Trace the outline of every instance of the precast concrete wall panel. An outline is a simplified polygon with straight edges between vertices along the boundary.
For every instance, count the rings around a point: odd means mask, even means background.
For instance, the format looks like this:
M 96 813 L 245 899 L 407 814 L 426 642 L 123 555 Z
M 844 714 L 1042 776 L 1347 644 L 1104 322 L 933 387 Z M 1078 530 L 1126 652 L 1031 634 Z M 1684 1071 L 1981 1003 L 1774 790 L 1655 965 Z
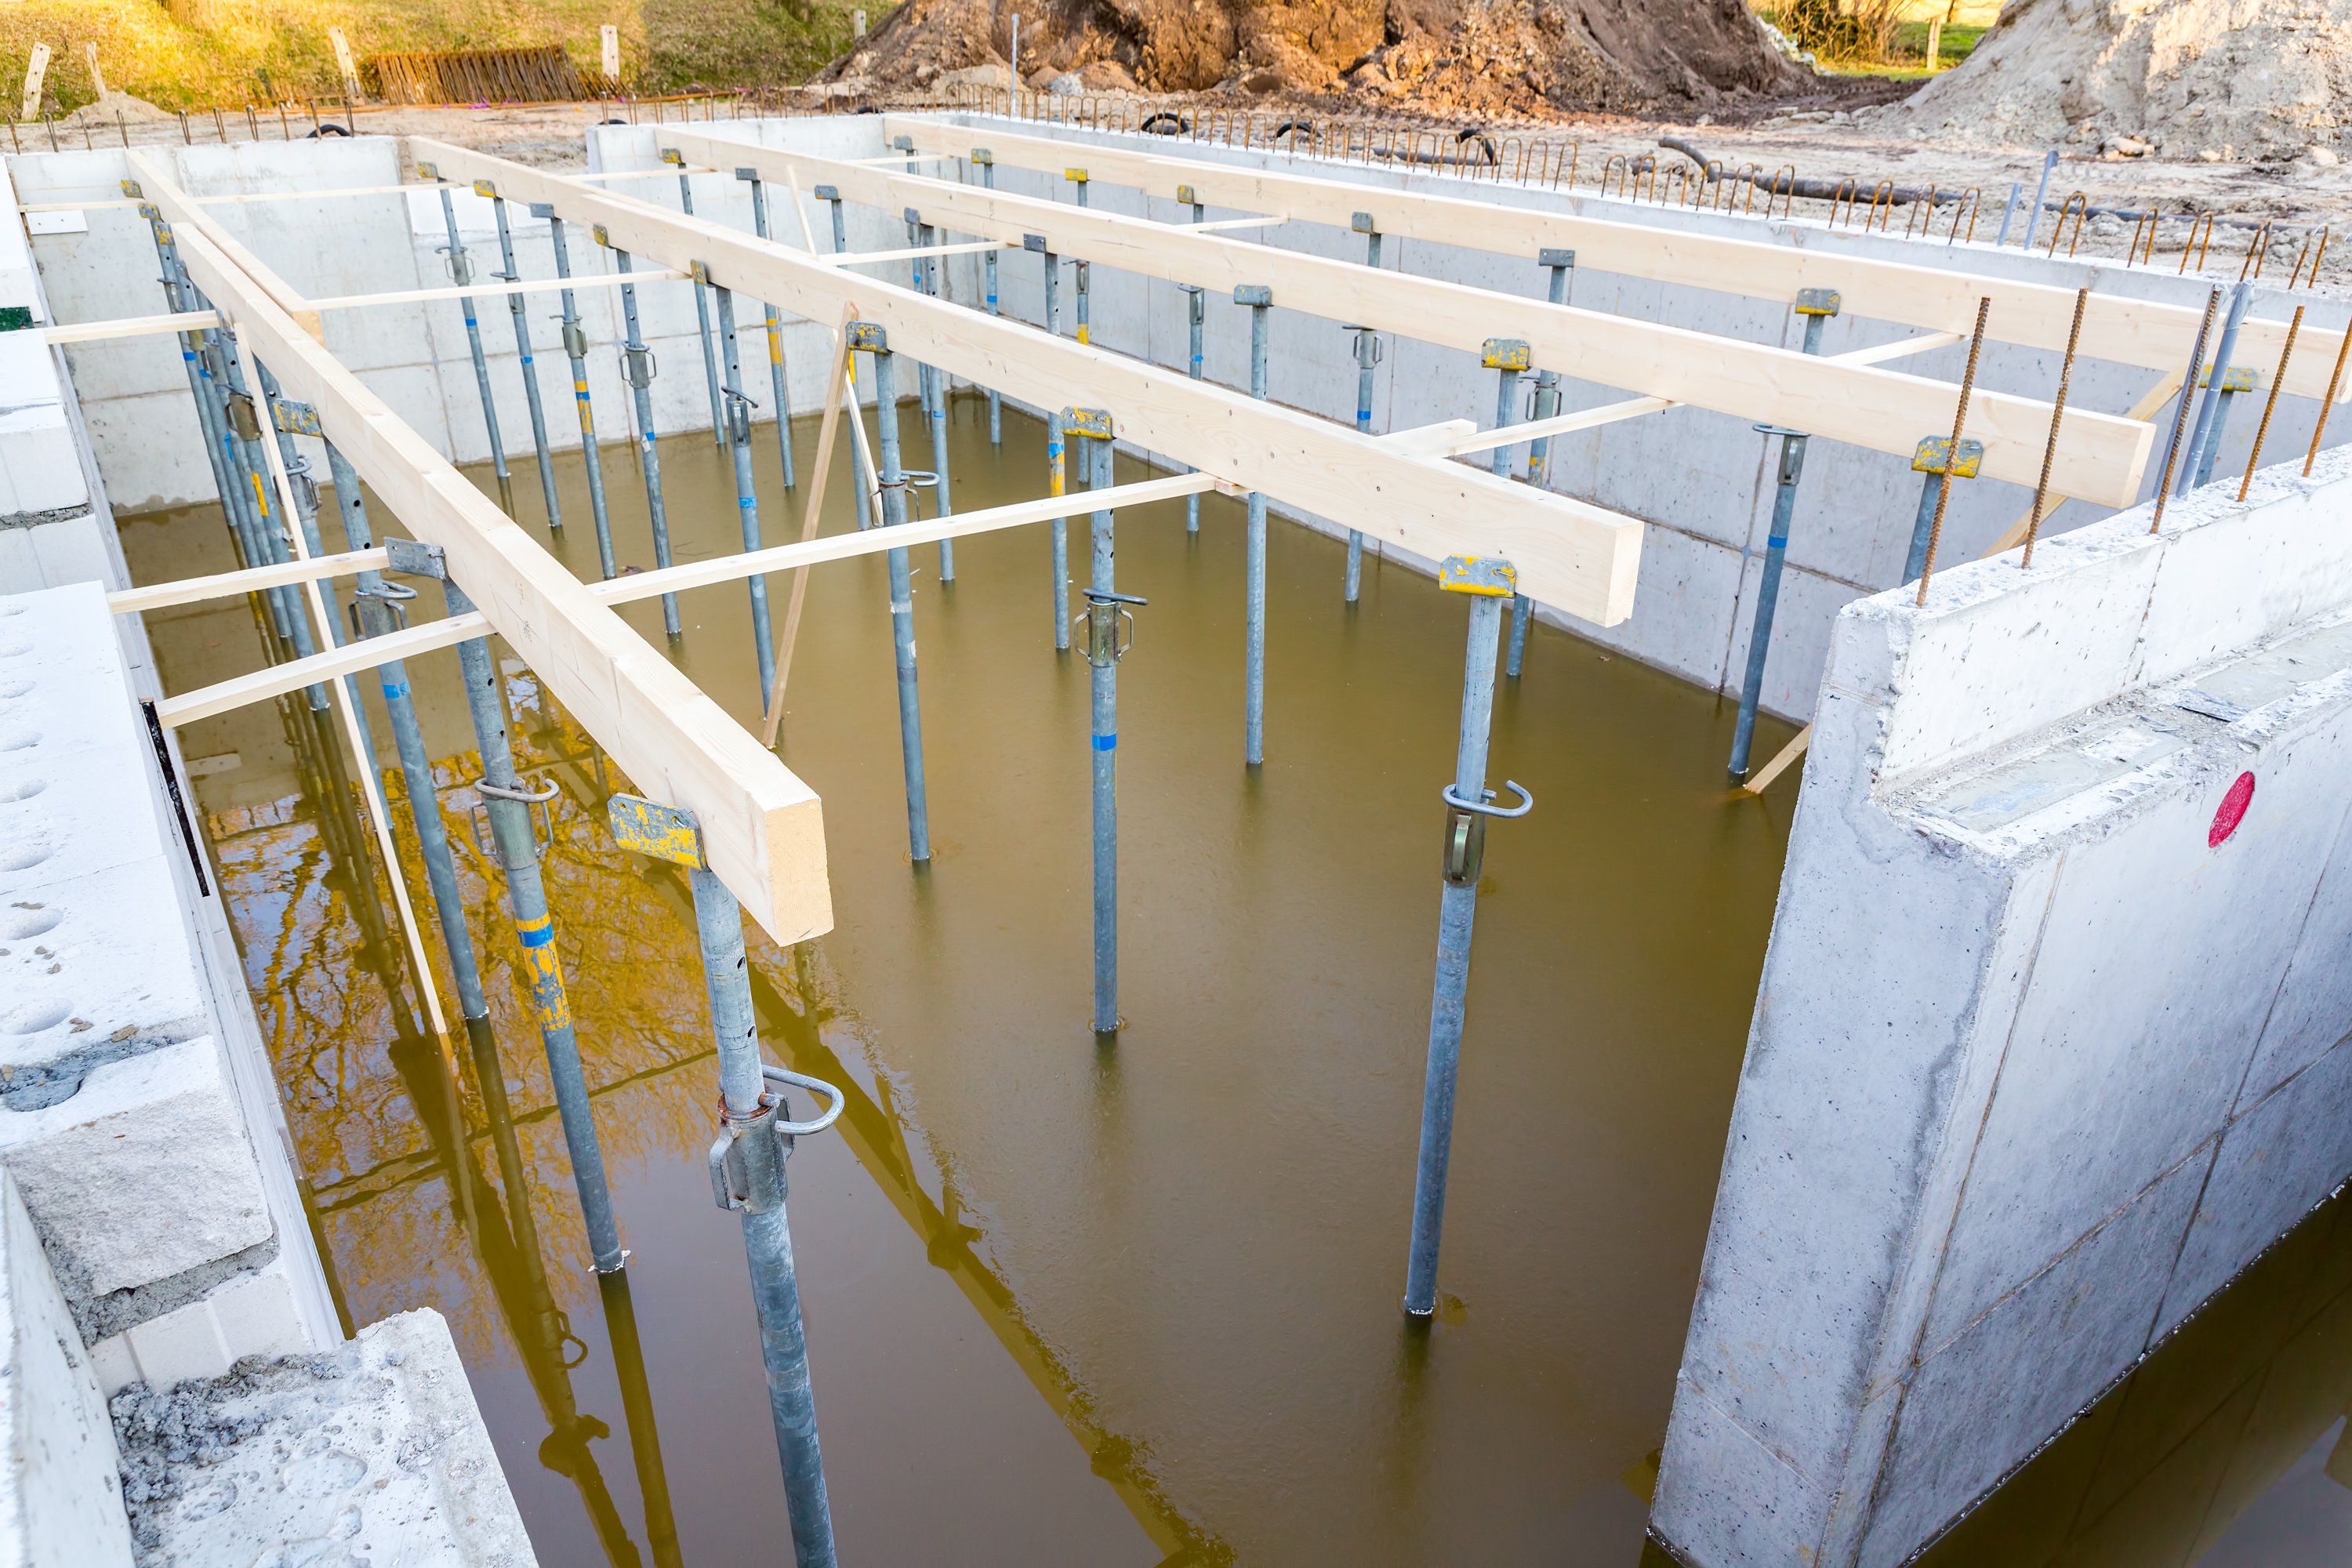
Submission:
M 1940 574 L 1924 610 L 1907 590 L 1855 601 L 1839 610 L 1654 1503 L 1653 1527 L 1695 1564 L 1899 1564 L 2005 1477 L 2352 1173 L 2351 868 L 2352 621 L 2352 453 L 2260 474 L 2245 505 L 2222 485 L 2174 503 L 2156 535 L 2144 508 L 2044 542 L 2030 573 L 2003 558 Z

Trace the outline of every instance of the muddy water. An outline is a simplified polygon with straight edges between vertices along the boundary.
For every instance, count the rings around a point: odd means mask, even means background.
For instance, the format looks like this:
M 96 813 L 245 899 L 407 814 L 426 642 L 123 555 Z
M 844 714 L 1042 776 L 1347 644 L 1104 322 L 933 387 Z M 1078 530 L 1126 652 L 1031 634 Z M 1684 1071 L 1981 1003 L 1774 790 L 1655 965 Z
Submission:
M 1241 509 L 1212 496 L 1190 541 L 1181 502 L 1120 514 L 1119 587 L 1150 597 L 1120 678 L 1124 1032 L 1106 1049 L 1090 1034 L 1087 667 L 1054 651 L 1044 530 L 960 542 L 951 587 L 921 547 L 915 593 L 935 862 L 908 865 L 884 572 L 878 557 L 820 569 L 794 668 L 784 754 L 824 795 L 837 928 L 792 952 L 752 944 L 763 1039 L 781 1060 L 853 1089 L 841 1131 L 801 1142 L 791 1199 L 834 1506 L 853 1563 L 1639 1562 L 1652 1455 L 1662 1436 L 1783 847 L 1787 800 L 1727 802 L 1719 784 L 1731 715 L 1713 696 L 1545 629 L 1496 709 L 1494 771 L 1534 791 L 1535 814 L 1490 836 L 1473 975 L 1437 1324 L 1417 1336 L 1399 1318 L 1437 900 L 1438 788 L 1450 773 L 1465 611 L 1423 577 L 1368 563 L 1360 607 L 1341 605 L 1339 546 L 1280 523 L 1272 531 L 1265 766 L 1242 765 Z M 715 1082 L 689 907 L 677 878 L 611 849 L 600 802 L 621 780 L 518 664 L 506 684 L 524 755 L 564 788 L 551 821 L 551 894 L 631 1266 L 618 1292 L 593 1281 L 495 875 L 465 826 L 470 736 L 449 653 L 412 664 L 491 994 L 512 1118 L 461 1063 L 456 1102 L 353 858 L 275 708 L 222 717 L 185 733 L 337 1286 L 356 1321 L 421 1305 L 448 1315 L 542 1560 L 727 1563 L 781 1555 L 782 1508 L 736 1224 L 709 1206 L 703 1161 Z M 759 708 L 744 587 L 686 595 L 684 638 L 666 645 L 655 603 L 624 612 L 740 719 Z M 664 443 L 670 513 L 682 561 L 738 548 L 730 470 L 706 437 Z M 1041 432 L 1009 414 L 1000 452 L 968 403 L 952 435 L 960 510 L 1041 491 Z M 156 616 L 158 653 L 173 690 L 253 665 L 252 616 L 236 605 Z M 228 564 L 217 516 L 197 510 L 125 526 L 141 582 Z M 565 534 L 546 533 L 527 455 L 514 468 L 525 522 L 584 574 L 596 560 L 578 462 L 562 464 Z M 653 565 L 635 464 L 606 452 L 620 561 Z M 1939 1562 L 2014 1562 L 2017 1540 L 2067 1540 L 2073 1511 L 2025 1503 L 1990 1556 L 1956 1538 Z M 764 429 L 757 457 L 769 540 L 796 527 Z M 2273 1309 L 2251 1364 L 2322 1321 Z M 2291 1285 L 2242 1286 L 2264 1300 L 2312 1298 L 2316 1264 Z

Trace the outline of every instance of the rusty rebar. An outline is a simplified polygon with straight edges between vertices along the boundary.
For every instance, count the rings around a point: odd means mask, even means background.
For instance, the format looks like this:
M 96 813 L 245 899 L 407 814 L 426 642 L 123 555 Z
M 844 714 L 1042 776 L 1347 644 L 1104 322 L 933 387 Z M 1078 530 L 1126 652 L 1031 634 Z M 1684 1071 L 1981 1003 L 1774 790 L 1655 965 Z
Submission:
M 1984 340 L 1991 297 L 1980 298 L 1956 409 L 1948 465 L 1956 468 L 1959 464 L 1964 426 Z M 1915 604 L 1924 607 L 1932 576 L 1946 511 L 1954 487 L 1949 474 L 1939 487 Z
M 2021 569 L 2029 568 L 2043 516 L 2049 486 L 2082 325 L 2092 289 L 2086 285 L 2078 289 L 2068 342 L 2054 399 L 2053 417 L 2024 543 Z
M 2156 496 L 2149 531 L 2152 535 L 2158 531 L 2168 500 L 2172 479 L 2189 405 L 2194 397 L 2198 375 L 2210 333 L 2221 298 L 2221 289 L 2218 286 L 2209 289 L 2209 298 L 2182 382 L 2179 404 Z
M 2316 457 L 2347 365 L 2347 355 L 2352 355 L 2352 326 L 2347 326 L 2324 396 L 2319 407 L 2314 434 L 2302 475 L 2308 477 Z
M 2242 502 L 2246 500 L 2263 444 L 2284 383 L 2290 357 L 2294 352 L 2306 307 L 2298 305 L 2294 311 L 2252 447 L 2247 467 L 2236 499 Z

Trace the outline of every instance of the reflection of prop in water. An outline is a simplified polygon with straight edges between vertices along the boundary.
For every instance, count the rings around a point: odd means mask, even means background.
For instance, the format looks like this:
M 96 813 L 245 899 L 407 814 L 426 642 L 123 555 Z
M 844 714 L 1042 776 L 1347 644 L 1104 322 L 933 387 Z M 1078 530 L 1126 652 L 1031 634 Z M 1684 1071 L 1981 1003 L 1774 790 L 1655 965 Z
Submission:
M 418 1041 L 395 1048 L 394 1060 L 436 1152 L 448 1172 L 453 1203 L 467 1215 L 479 1260 L 551 1429 L 538 1452 L 543 1465 L 574 1482 L 609 1561 L 635 1568 L 642 1562 L 588 1445 L 611 1434 L 606 1423 L 579 1410 L 570 1376 L 588 1352 L 551 1298 L 496 1047 L 484 1031 L 475 1036 L 483 1107 L 499 1169 L 499 1192 L 476 1166 L 472 1141 L 450 1120 L 440 1057 Z M 682 1562 L 625 1272 L 617 1270 L 598 1276 L 656 1568 L 675 1568 Z

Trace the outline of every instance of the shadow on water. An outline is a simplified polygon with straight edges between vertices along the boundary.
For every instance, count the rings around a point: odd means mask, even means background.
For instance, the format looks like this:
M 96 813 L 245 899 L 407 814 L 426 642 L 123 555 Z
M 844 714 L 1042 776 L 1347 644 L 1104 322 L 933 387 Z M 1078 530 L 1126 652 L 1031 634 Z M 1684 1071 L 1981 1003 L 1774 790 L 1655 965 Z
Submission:
M 1586 642 L 1542 631 L 1496 707 L 1495 774 L 1526 782 L 1539 806 L 1489 839 L 1437 1321 L 1407 1331 L 1398 1313 L 1425 1038 L 1440 814 L 1460 690 L 1461 611 L 1424 578 L 1368 562 L 1361 605 L 1340 605 L 1339 543 L 1285 527 L 1271 540 L 1267 763 L 1241 768 L 1240 508 L 1209 496 L 1193 542 L 1178 503 L 1119 515 L 1120 585 L 1151 598 L 1122 674 L 1123 1032 L 1103 1044 L 1087 1028 L 1086 666 L 1053 651 L 1042 531 L 961 541 L 952 588 L 914 552 L 935 865 L 908 874 L 882 563 L 848 562 L 814 574 L 785 731 L 788 762 L 823 795 L 837 927 L 787 952 L 752 933 L 753 995 L 770 1053 L 849 1092 L 838 1132 L 799 1142 L 791 1201 L 832 1490 L 845 1554 L 860 1563 L 1644 1561 L 1644 1500 L 1665 1420 L 1787 834 L 1789 801 L 1725 801 L 1727 703 Z M 520 765 L 560 784 L 547 868 L 560 944 L 631 1266 L 624 1280 L 592 1276 L 501 890 L 469 816 L 474 760 L 451 654 L 410 664 L 493 1013 L 452 1083 L 415 1011 L 344 778 L 299 711 L 226 714 L 184 734 L 337 1290 L 358 1321 L 426 1304 L 446 1314 L 542 1560 L 727 1563 L 781 1555 L 783 1513 L 736 1222 L 712 1210 L 703 1163 L 715 1079 L 690 903 L 675 870 L 613 848 L 602 802 L 626 783 L 517 661 L 501 662 Z M 2334 1208 L 2313 1220 L 1941 1546 L 1935 1563 L 2095 1561 L 2084 1542 L 2130 1519 L 2184 1552 L 2273 1472 L 2250 1456 L 2308 1449 L 2345 1386 Z M 653 602 L 624 614 L 740 720 L 758 711 L 745 591 L 738 583 L 684 595 L 685 637 L 667 645 Z M 678 560 L 737 549 L 731 471 L 705 437 L 663 448 Z M 252 666 L 250 613 L 215 605 L 151 618 L 168 686 L 178 691 Z M 960 511 L 1041 489 L 1039 428 L 1008 412 L 1001 453 L 964 405 L 951 439 Z M 226 567 L 217 514 L 198 508 L 125 523 L 139 581 Z M 2195 1525 L 2166 1525 L 2164 1465 L 2237 1431 Z M 621 563 L 653 565 L 627 447 L 605 453 Z M 579 463 L 562 461 L 565 535 L 525 523 L 579 570 L 595 563 Z M 2192 1352 L 2242 1373 L 2204 1405 L 2162 1403 Z M 779 489 L 761 495 L 769 538 L 791 534 L 799 508 Z M 395 771 L 392 803 L 411 888 L 424 886 Z

